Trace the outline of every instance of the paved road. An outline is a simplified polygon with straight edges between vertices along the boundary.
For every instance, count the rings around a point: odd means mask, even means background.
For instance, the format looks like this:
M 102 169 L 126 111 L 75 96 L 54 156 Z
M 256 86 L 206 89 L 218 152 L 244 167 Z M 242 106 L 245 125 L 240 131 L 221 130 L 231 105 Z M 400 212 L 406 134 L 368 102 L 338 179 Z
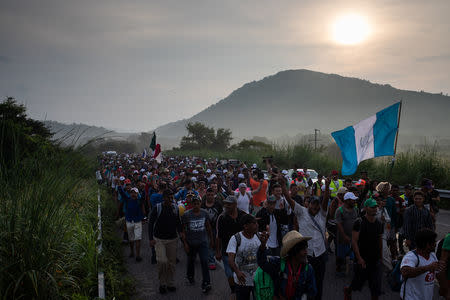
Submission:
M 137 264 L 134 259 L 128 258 L 129 250 L 128 246 L 123 248 L 124 255 L 129 273 L 136 279 L 136 294 L 134 298 L 138 300 L 150 299 L 154 300 L 161 299 L 173 300 L 178 299 L 230 299 L 230 295 L 228 285 L 221 265 L 219 264 L 217 270 L 211 272 L 212 289 L 208 295 L 202 294 L 200 289 L 201 277 L 200 263 L 197 258 L 196 269 L 196 286 L 189 286 L 185 283 L 186 263 L 186 256 L 182 248 L 180 242 L 177 255 L 180 261 L 177 265 L 176 270 L 176 279 L 177 291 L 164 295 L 160 295 L 158 291 L 159 286 L 156 265 L 150 264 L 151 252 L 149 248 L 147 231 L 145 225 L 143 236 L 142 255 L 143 261 Z M 327 265 L 327 270 L 324 285 L 324 294 L 323 299 L 343 299 L 343 287 L 351 281 L 350 275 L 345 278 L 336 278 L 333 271 L 336 263 L 332 254 Z M 450 232 L 450 211 L 441 211 L 438 216 L 437 223 L 437 228 L 438 238 L 442 238 L 447 232 Z M 383 290 L 385 294 L 379 298 L 389 300 L 399 300 L 399 294 L 391 291 L 384 280 L 383 283 Z M 369 291 L 366 286 L 362 292 L 355 292 L 352 299 L 359 300 L 370 299 Z M 434 294 L 437 295 L 437 289 Z

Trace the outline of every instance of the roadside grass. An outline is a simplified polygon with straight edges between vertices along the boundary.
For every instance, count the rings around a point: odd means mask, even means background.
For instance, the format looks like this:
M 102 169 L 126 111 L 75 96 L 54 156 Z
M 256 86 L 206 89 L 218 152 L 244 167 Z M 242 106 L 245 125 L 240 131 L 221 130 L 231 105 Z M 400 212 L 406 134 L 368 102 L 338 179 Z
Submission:
M 125 281 L 122 257 L 117 254 L 121 244 L 110 236 L 107 216 L 104 228 L 104 251 L 100 257 L 97 252 L 97 184 L 94 178 L 95 162 L 88 160 L 78 152 L 68 149 L 56 149 L 58 150 L 39 152 L 8 167 L 0 164 L 0 235 L 0 299 L 95 299 L 98 293 L 97 284 L 97 271 L 102 268 L 106 273 L 107 299 L 126 299 L 129 284 Z

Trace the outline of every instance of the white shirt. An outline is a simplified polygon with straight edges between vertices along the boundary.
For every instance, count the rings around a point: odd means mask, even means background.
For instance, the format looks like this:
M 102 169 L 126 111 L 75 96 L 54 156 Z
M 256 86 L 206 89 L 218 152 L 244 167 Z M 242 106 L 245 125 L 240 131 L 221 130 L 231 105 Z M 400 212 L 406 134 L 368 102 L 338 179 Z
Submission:
M 408 278 L 406 282 L 406 291 L 404 300 L 414 300 L 433 299 L 435 272 L 426 272 L 416 277 L 412 278 Z M 417 258 L 413 251 L 409 251 L 404 257 L 401 263 L 400 267 L 407 266 L 415 268 L 417 264 Z M 419 263 L 418 267 L 422 266 L 426 266 L 434 262 L 438 261 L 435 253 L 431 253 L 428 260 L 418 254 L 419 259 Z M 402 298 L 405 285 L 404 282 L 401 287 L 400 296 Z
M 250 197 L 247 192 L 243 195 L 239 192 L 236 193 L 237 203 L 237 208 L 241 210 L 242 210 L 248 214 L 249 212 L 250 201 Z
M 261 243 L 256 233 L 251 239 L 247 239 L 240 231 L 241 243 L 236 252 L 236 244 L 237 244 L 234 234 L 230 239 L 226 252 L 229 253 L 235 253 L 235 262 L 239 270 L 245 274 L 246 280 L 245 286 L 253 286 L 253 278 L 257 268 L 258 268 L 257 259 L 257 251 Z M 233 275 L 235 283 L 239 285 L 239 281 L 235 273 L 233 271 Z
M 312 237 L 312 239 L 308 241 L 308 256 L 319 256 L 323 254 L 326 250 L 325 242 L 326 222 L 326 216 L 327 212 L 321 209 L 317 214 L 313 217 L 309 214 L 308 209 L 302 206 L 295 202 L 294 213 L 297 217 L 299 228 L 299 232 L 304 236 Z M 313 218 L 320 227 L 320 231 L 314 223 L 311 218 Z
M 267 241 L 267 246 L 270 248 L 276 248 L 280 245 L 278 245 L 277 232 L 277 224 L 276 219 L 274 214 L 270 214 L 269 216 L 270 220 L 269 227 L 269 237 Z

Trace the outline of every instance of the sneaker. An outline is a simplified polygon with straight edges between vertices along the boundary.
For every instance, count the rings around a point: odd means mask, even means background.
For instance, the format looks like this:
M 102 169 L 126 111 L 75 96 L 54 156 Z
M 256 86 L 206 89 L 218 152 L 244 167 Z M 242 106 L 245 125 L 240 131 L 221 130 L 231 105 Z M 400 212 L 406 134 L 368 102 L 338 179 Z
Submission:
M 208 283 L 204 284 L 202 284 L 202 292 L 205 293 L 209 292 L 211 289 L 211 285 Z
M 138 256 L 136 256 L 136 262 L 141 262 L 142 261 L 142 257 Z
M 344 287 L 344 300 L 350 300 L 352 299 L 351 294 L 351 288 L 349 287 Z
M 209 264 L 208 268 L 210 269 L 208 270 L 216 270 L 216 265 L 214 264 Z
M 174 286 L 168 286 L 167 289 L 169 292 L 175 292 L 176 291 L 176 287 Z
M 167 293 L 167 287 L 163 285 L 159 286 L 159 291 L 162 295 L 163 294 Z
M 187 281 L 188 285 L 192 285 L 191 286 L 195 284 L 195 279 L 193 278 L 187 278 Z
M 156 256 L 153 256 L 152 254 L 151 260 L 151 264 L 156 264 L 157 263 Z

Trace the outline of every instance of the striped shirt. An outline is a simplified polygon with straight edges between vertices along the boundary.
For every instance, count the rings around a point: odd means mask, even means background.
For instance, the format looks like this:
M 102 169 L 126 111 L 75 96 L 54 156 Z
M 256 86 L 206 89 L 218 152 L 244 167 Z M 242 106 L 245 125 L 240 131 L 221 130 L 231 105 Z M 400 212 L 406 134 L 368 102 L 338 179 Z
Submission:
M 415 204 L 406 209 L 404 216 L 404 228 L 405 238 L 414 242 L 416 233 L 421 229 L 426 228 L 433 230 L 433 224 L 432 220 L 431 215 L 428 209 L 424 207 L 420 210 Z

